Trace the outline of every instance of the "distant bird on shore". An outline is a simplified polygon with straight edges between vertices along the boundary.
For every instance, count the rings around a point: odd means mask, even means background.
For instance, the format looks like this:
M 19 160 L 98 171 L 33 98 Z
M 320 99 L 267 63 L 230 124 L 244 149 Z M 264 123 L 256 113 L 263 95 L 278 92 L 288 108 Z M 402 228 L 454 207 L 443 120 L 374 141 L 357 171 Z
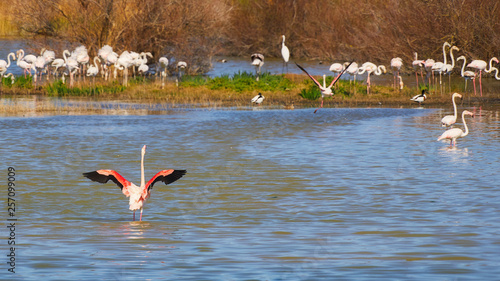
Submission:
M 324 74 L 323 81 L 323 85 L 322 85 L 312 76 L 302 67 L 296 63 L 295 63 L 302 71 L 308 75 L 311 80 L 320 88 L 321 94 L 321 106 L 314 111 L 315 114 L 318 110 L 318 109 L 323 107 L 323 100 L 324 96 L 333 96 L 332 86 L 337 82 L 345 71 L 350 67 L 353 62 L 346 66 L 343 71 L 332 80 L 331 84 L 327 87 L 326 86 L 326 77 Z
M 135 222 L 135 212 L 140 209 L 140 221 L 142 221 L 143 206 L 144 206 L 146 200 L 150 197 L 152 189 L 155 183 L 160 181 L 165 183 L 167 185 L 176 181 L 186 174 L 186 170 L 175 170 L 173 169 L 163 170 L 159 172 L 146 183 L 145 181 L 144 168 L 144 157 L 146 149 L 146 145 L 144 145 L 141 151 L 141 183 L 139 187 L 124 178 L 117 172 L 113 170 L 101 170 L 85 173 L 82 175 L 93 181 L 101 183 L 106 183 L 110 180 L 114 182 L 122 191 L 126 197 L 130 197 L 129 202 L 129 209 L 133 211 L 133 219 Z
M 391 60 L 390 64 L 393 71 L 393 86 L 395 89 L 398 88 L 398 83 L 400 86 L 402 81 L 399 80 L 398 80 L 400 77 L 399 72 L 400 74 L 400 70 L 403 64 L 403 62 L 401 58 L 399 57 L 398 57 L 391 59 Z M 399 81 L 399 83 L 397 82 Z
M 263 55 L 259 53 L 255 53 L 251 55 L 251 57 L 252 65 L 255 66 L 256 70 L 256 81 L 259 81 L 259 77 L 261 72 L 261 68 L 264 64 L 264 55 Z
M 369 62 L 365 62 L 359 69 L 358 74 L 362 74 L 367 71 L 367 94 L 371 93 L 370 92 L 371 82 L 370 77 L 373 72 L 376 75 L 381 75 L 382 73 L 386 73 L 386 68 L 383 64 L 378 66 L 373 63 Z
M 265 98 L 260 92 L 259 94 L 252 98 L 251 102 L 259 105 L 262 103 Z
M 284 62 L 283 68 L 284 68 L 282 72 L 284 72 L 285 67 L 286 69 L 286 73 L 288 73 L 288 64 L 290 56 L 290 52 L 288 48 L 285 44 L 285 35 L 282 35 L 282 40 L 283 38 L 281 52 Z
M 336 74 L 337 75 L 344 70 L 344 65 L 339 63 L 334 63 L 330 66 L 329 71 L 330 71 Z
M 425 61 L 423 60 L 418 60 L 418 53 L 416 52 L 414 52 L 414 60 L 412 63 L 412 65 L 415 71 L 416 81 L 416 86 L 418 89 L 418 69 L 420 69 L 420 72 L 422 81 L 424 81 L 422 70 L 422 66 L 423 68 L 425 64 Z
M 441 120 L 442 127 L 450 126 L 456 123 L 457 115 L 457 107 L 455 101 L 455 97 L 463 98 L 461 97 L 463 96 L 457 93 L 454 93 L 452 96 L 452 100 L 454 111 L 454 115 L 448 115 L 444 116 Z
M 487 70 L 486 67 L 488 66 L 485 60 L 473 60 L 466 66 L 469 67 L 476 69 L 476 72 L 479 71 L 480 91 L 481 97 L 482 95 L 482 73 L 483 71 L 487 73 L 488 73 L 492 71 L 492 62 L 495 61 L 498 65 L 499 61 L 496 57 L 494 57 L 490 59 L 489 63 L 489 67 Z M 475 84 L 475 78 L 474 80 L 474 86 Z
M 455 146 L 456 144 L 456 140 L 457 138 L 461 138 L 466 136 L 469 134 L 469 130 L 466 123 L 465 119 L 465 115 L 469 115 L 474 116 L 472 112 L 465 110 L 462 113 L 462 120 L 465 128 L 465 132 L 461 131 L 463 130 L 459 128 L 453 128 L 446 131 L 436 140 L 440 141 L 444 139 L 450 139 L 450 145 Z
M 420 106 L 421 104 L 427 97 L 425 93 L 428 91 L 424 89 L 425 90 L 422 90 L 421 94 L 417 95 L 416 95 L 409 100 L 411 100 L 419 103 Z

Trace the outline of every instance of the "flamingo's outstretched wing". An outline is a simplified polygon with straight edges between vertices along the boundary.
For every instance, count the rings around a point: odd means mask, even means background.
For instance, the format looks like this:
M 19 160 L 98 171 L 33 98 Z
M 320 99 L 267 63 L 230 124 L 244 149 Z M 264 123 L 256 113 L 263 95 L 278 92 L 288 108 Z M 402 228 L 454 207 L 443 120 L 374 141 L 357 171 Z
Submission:
M 318 87 L 322 88 L 322 85 L 312 76 L 302 67 L 296 63 L 295 63 L 297 66 L 298 67 L 309 76 Z
M 95 171 L 86 173 L 83 173 L 83 175 L 93 181 L 95 181 L 101 183 L 106 183 L 110 180 L 112 180 L 122 191 L 126 196 L 130 196 L 129 195 L 128 187 L 131 186 L 131 182 L 130 182 L 124 178 L 117 172 L 113 170 L 99 170 Z
M 150 191 L 153 187 L 156 182 L 161 181 L 165 183 L 167 185 L 176 181 L 186 174 L 186 170 L 177 170 L 170 169 L 166 170 L 163 170 L 159 172 L 148 181 L 145 186 L 146 191 Z
M 331 88 L 339 79 L 346 71 L 351 65 L 354 61 L 352 61 L 348 66 L 344 68 L 342 72 L 337 75 L 337 76 L 331 83 L 328 87 Z

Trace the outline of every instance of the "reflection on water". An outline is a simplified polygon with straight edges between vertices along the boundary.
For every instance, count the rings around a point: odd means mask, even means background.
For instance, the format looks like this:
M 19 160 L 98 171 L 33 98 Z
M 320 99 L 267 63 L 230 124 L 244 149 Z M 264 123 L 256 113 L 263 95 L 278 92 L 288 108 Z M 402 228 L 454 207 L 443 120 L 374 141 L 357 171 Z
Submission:
M 312 109 L 280 110 L 188 110 L 164 111 L 157 115 L 73 116 L 49 116 L 37 118 L 0 117 L 0 153 L 6 166 L 14 166 L 18 172 L 16 200 L 19 204 L 19 262 L 15 279 L 74 280 L 135 280 L 147 278 L 158 280 L 186 279 L 191 280 L 272 280 L 407 279 L 409 275 L 427 280 L 463 278 L 478 280 L 494 280 L 500 273 L 498 261 L 499 195 L 498 156 L 500 108 L 483 107 L 480 114 L 470 122 L 470 134 L 453 147 L 435 140 L 444 131 L 439 122 L 449 111 L 436 109 L 324 109 L 313 115 Z M 146 179 L 156 171 L 167 168 L 188 169 L 188 175 L 169 186 L 156 185 L 144 209 L 143 222 L 130 222 L 132 215 L 126 199 L 116 185 L 89 182 L 80 173 L 100 169 L 115 169 L 132 182 L 138 182 L 140 177 L 140 147 L 146 143 L 149 149 L 145 159 Z

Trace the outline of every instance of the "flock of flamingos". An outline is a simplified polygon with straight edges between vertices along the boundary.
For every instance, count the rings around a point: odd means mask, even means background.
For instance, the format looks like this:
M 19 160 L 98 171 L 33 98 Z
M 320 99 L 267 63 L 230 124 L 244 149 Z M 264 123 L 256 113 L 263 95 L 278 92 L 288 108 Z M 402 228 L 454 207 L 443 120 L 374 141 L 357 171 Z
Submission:
M 74 74 L 84 73 L 88 76 L 94 77 L 101 74 L 104 79 L 109 79 L 112 75 L 116 79 L 118 69 L 123 72 L 123 85 L 127 85 L 129 67 L 142 74 L 149 72 L 148 57 L 152 58 L 151 53 L 145 52 L 140 53 L 124 51 L 120 56 L 111 47 L 107 45 L 98 50 L 98 54 L 91 65 L 87 49 L 83 46 L 77 47 L 74 51 L 64 50 L 63 59 L 55 57 L 55 51 L 43 50 L 39 56 L 31 55 L 26 55 L 22 49 L 8 55 L 6 60 L 0 60 L 0 78 L 7 77 L 14 79 L 13 73 L 6 74 L 12 61 L 17 60 L 16 64 L 23 70 L 25 76 L 34 71 L 34 82 L 41 80 L 43 73 L 56 76 L 61 75 L 63 80 L 66 74 L 70 76 L 70 86 L 73 85 Z M 126 180 L 117 172 L 113 170 L 99 170 L 82 174 L 94 182 L 105 183 L 111 180 L 120 188 L 125 196 L 129 197 L 129 204 L 135 221 L 135 211 L 140 210 L 141 221 L 144 203 L 149 197 L 154 184 L 160 181 L 166 184 L 175 182 L 186 174 L 186 170 L 167 169 L 159 172 L 146 183 L 144 175 L 144 157 L 147 146 L 143 146 L 141 153 L 141 182 L 138 186 Z M 324 77 L 322 84 L 311 75 L 301 66 L 296 64 L 319 88 L 322 95 L 321 108 L 323 104 L 323 96 L 333 96 L 332 86 L 340 79 L 341 75 L 347 72 L 356 79 L 356 75 L 367 73 L 367 91 L 370 92 L 370 74 L 379 75 L 386 72 L 385 66 L 366 62 L 360 66 L 355 62 L 348 62 L 343 64 L 335 63 L 331 65 L 330 71 L 338 74 L 327 87 Z M 445 42 L 443 46 L 443 62 L 437 62 L 431 59 L 419 60 L 416 53 L 412 65 L 415 71 L 415 76 L 418 86 L 419 74 L 422 82 L 430 86 L 434 73 L 439 73 L 441 82 L 441 76 L 446 74 L 450 75 L 455 66 L 453 51 L 459 51 L 458 47 Z M 498 69 L 492 66 L 493 62 L 499 64 L 498 58 L 491 58 L 489 64 L 481 60 L 474 60 L 467 65 L 465 56 L 459 56 L 456 61 L 462 60 L 461 77 L 474 80 L 474 88 L 475 92 L 475 79 L 479 77 L 480 92 L 482 96 L 481 78 L 483 73 L 489 73 L 496 71 L 495 78 L 500 80 Z M 472 112 L 464 110 L 461 115 L 465 132 L 459 128 L 452 128 L 444 131 L 437 141 L 449 139 L 451 145 L 455 147 L 457 139 L 468 135 L 469 131 L 465 119 L 466 115 L 474 116 Z M 444 127 L 451 127 L 456 123 L 458 115 L 455 98 L 463 98 L 459 93 L 453 93 L 452 98 L 454 114 L 443 117 L 440 124 Z M 402 58 L 393 58 L 390 63 L 394 74 L 394 87 L 403 87 L 403 83 L 399 72 L 403 65 Z M 161 57 L 155 65 L 154 73 L 160 74 L 163 86 L 167 73 L 169 62 L 166 57 Z M 258 81 L 261 68 L 264 63 L 264 58 L 262 54 L 256 53 L 251 56 L 252 65 L 256 67 L 256 78 Z M 290 53 L 285 44 L 285 38 L 283 34 L 282 51 L 284 62 L 283 68 L 288 69 Z M 426 99 L 425 90 L 420 94 L 411 99 L 420 103 Z M 181 61 L 176 64 L 179 79 L 181 70 L 187 67 L 187 63 Z M 251 100 L 257 104 L 261 104 L 265 97 L 260 93 Z M 448 64 L 446 48 L 449 48 L 450 62 Z M 475 69 L 475 71 L 465 71 L 465 66 Z M 423 73 L 426 72 L 425 79 Z

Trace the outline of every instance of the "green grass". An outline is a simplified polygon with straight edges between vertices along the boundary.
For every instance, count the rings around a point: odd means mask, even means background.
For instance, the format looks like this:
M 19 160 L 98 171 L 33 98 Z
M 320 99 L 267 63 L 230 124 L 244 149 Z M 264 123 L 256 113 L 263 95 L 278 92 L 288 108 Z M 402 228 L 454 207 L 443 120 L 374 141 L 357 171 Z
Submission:
M 123 86 L 116 81 L 108 85 L 93 85 L 78 87 L 74 87 L 70 88 L 65 84 L 62 83 L 62 81 L 58 81 L 51 83 L 44 87 L 47 92 L 49 96 L 57 97 L 70 96 L 97 96 L 104 93 L 116 94 L 125 91 L 126 87 Z

